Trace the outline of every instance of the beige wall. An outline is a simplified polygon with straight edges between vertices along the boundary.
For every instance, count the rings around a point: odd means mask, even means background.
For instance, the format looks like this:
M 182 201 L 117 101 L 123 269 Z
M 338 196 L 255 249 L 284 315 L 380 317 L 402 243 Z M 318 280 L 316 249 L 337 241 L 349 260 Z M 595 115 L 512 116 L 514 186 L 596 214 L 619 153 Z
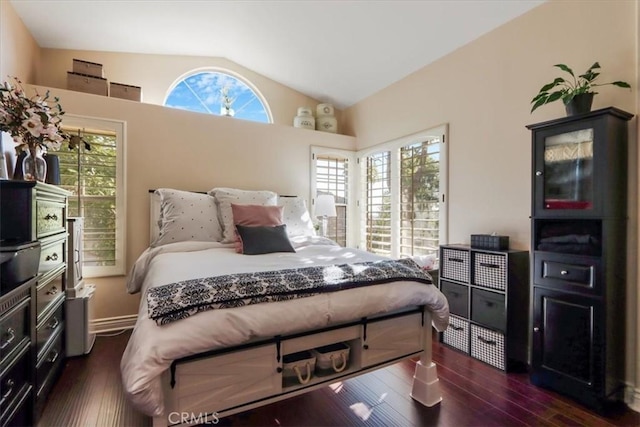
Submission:
M 602 65 L 601 81 L 623 80 L 632 84 L 633 91 L 607 86 L 601 88 L 594 101 L 594 109 L 612 106 L 637 114 L 638 73 L 636 1 L 550 1 L 488 34 L 344 111 L 343 116 L 349 133 L 356 136 L 359 149 L 445 123 L 449 123 L 449 242 L 468 243 L 470 234 L 492 232 L 509 235 L 513 248 L 530 249 L 531 137 L 525 125 L 565 116 L 561 101 L 544 106 L 530 115 L 530 101 L 541 86 L 559 75 L 560 71 L 551 66 L 563 62 L 582 73 L 596 60 Z M 629 260 L 627 342 L 627 379 L 634 385 L 639 360 L 637 319 L 638 283 L 636 267 L 638 256 L 638 234 L 637 133 L 632 130 L 629 169 Z M 629 129 L 636 129 L 637 122 L 634 118 Z
M 29 83 L 34 82 L 36 78 L 36 72 L 40 59 L 40 49 L 32 36 L 9 2 L 4 0 L 0 2 L 0 80 L 5 81 L 8 76 L 15 76 L 22 80 Z
M 231 71 L 249 80 L 266 99 L 273 116 L 273 123 L 292 126 L 298 107 L 305 106 L 313 108 L 320 102 L 276 82 L 224 58 L 208 57 L 132 54 L 107 52 L 43 49 L 38 75 L 37 84 L 45 86 L 66 89 L 67 72 L 72 70 L 72 60 L 75 58 L 103 64 L 104 75 L 108 81 L 141 86 L 143 93 L 143 102 L 162 105 L 172 85 L 182 76 L 194 70 L 214 68 Z M 335 115 L 340 121 L 340 111 Z

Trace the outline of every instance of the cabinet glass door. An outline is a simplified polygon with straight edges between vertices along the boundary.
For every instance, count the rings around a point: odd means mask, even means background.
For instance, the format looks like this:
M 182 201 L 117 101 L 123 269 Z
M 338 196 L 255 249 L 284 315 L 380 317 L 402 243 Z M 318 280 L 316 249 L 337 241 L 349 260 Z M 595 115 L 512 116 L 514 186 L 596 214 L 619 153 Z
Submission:
M 587 128 L 546 137 L 544 141 L 544 171 L 543 175 L 544 187 L 544 209 L 552 210 L 557 209 L 575 209 L 584 210 L 593 209 L 594 200 L 593 169 L 594 128 Z

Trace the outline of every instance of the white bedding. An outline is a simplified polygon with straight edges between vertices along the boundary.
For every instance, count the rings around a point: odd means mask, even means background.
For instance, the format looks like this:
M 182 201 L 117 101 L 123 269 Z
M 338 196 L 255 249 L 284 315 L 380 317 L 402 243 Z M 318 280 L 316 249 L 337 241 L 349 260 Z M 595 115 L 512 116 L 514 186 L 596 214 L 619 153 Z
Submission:
M 232 244 L 185 242 L 167 245 L 145 251 L 135 264 L 127 285 L 130 292 L 143 291 L 137 322 L 122 358 L 121 369 L 125 392 L 135 407 L 149 416 L 159 416 L 165 412 L 160 382 L 161 375 L 174 360 L 197 353 L 237 345 L 254 339 L 314 329 L 391 311 L 409 306 L 426 305 L 431 312 L 434 326 L 441 331 L 448 325 L 448 306 L 446 298 L 435 286 L 414 282 L 398 282 L 352 289 L 286 301 L 258 304 L 229 309 L 210 310 L 160 327 L 148 317 L 145 292 L 149 288 L 192 278 L 244 272 L 265 271 L 296 267 L 338 264 L 379 260 L 385 258 L 362 251 L 336 246 L 326 238 L 291 238 L 297 253 L 280 253 L 252 256 L 235 253 Z

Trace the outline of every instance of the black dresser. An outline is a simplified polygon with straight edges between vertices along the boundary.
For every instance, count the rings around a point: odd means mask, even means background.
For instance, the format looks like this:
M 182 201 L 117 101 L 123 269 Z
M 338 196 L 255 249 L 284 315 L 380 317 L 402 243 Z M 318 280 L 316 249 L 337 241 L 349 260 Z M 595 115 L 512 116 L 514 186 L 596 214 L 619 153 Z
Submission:
M 598 411 L 605 411 L 610 403 L 621 400 L 624 387 L 626 265 L 628 121 L 634 116 L 612 107 L 577 116 L 568 117 L 528 126 L 532 133 L 532 320 L 531 382 L 562 393 Z
M 70 193 L 56 186 L 40 183 L 22 181 L 0 180 L 0 254 L 2 258 L 2 265 L 0 308 L 0 377 L 2 393 L 0 404 L 0 426 L 11 425 L 31 425 L 36 423 L 46 401 L 46 397 L 62 370 L 64 358 L 64 316 L 67 232 L 66 228 L 67 200 Z

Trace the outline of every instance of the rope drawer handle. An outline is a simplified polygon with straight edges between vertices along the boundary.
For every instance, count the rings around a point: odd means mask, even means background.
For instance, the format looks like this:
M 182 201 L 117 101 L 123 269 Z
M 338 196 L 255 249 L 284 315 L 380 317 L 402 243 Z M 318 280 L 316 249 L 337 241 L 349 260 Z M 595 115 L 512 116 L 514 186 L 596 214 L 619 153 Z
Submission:
M 58 260 L 58 254 L 56 253 L 54 253 L 50 255 L 47 255 L 46 260 L 47 261 L 54 261 Z
M 460 331 L 465 329 L 464 328 L 459 326 L 451 325 L 449 326 L 456 331 Z
M 294 366 L 294 370 L 297 376 L 300 383 L 302 384 L 306 384 L 310 381 L 311 377 L 311 373 L 310 364 L 308 361 L 306 364 L 306 376 L 307 377 L 303 378 L 299 366 Z
M 448 260 L 449 261 L 461 263 L 465 262 L 464 261 L 464 260 L 460 258 L 455 258 L 449 257 Z
M 336 372 L 340 372 L 344 370 L 346 368 L 347 364 L 346 356 L 344 352 L 342 353 L 341 354 L 342 362 L 342 366 L 338 367 L 336 365 L 336 361 L 337 357 L 335 358 L 333 357 L 336 355 L 332 354 L 330 355 L 330 359 L 332 363 L 333 370 Z
M 55 295 L 59 292 L 58 291 L 57 287 L 53 286 L 51 289 L 46 292 L 46 295 Z
M 57 215 L 55 214 L 48 214 L 43 218 L 46 220 L 52 220 L 57 221 L 58 219 Z

